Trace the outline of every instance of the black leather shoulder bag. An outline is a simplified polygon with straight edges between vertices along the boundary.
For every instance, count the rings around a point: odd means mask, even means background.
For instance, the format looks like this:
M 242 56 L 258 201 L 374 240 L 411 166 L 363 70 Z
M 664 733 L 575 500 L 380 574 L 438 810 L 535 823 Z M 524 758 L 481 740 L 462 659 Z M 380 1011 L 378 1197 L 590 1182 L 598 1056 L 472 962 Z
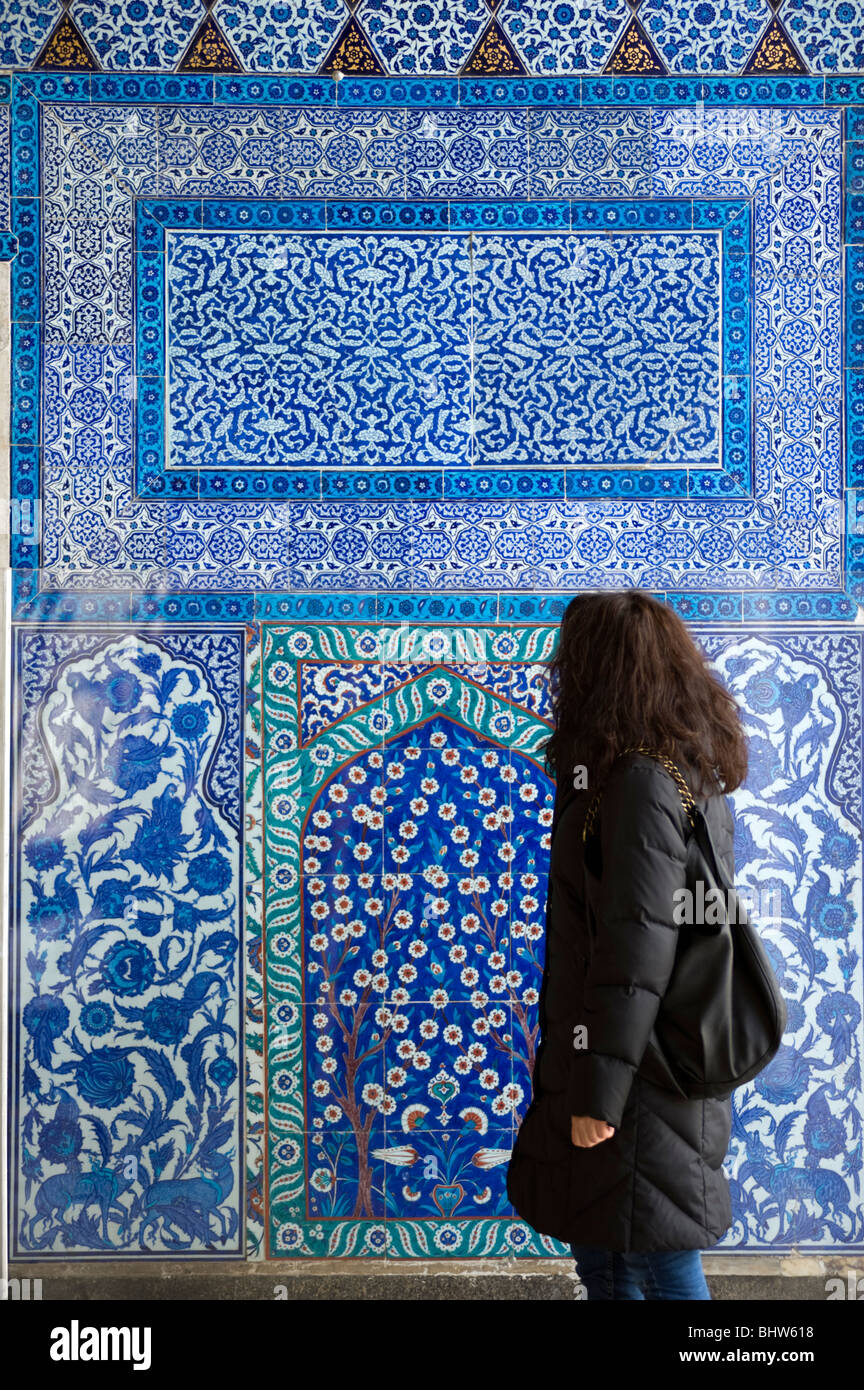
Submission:
M 779 1050 L 786 1024 L 786 1006 L 764 946 L 714 847 L 708 824 L 677 764 L 656 750 L 641 746 L 625 749 L 658 759 L 676 783 L 689 820 L 687 886 L 696 902 L 702 900 L 698 884 L 718 922 L 680 924 L 675 963 L 649 1042 L 678 1091 L 687 1098 L 725 1098 L 764 1069 Z M 589 805 L 582 834 L 586 844 L 593 833 L 602 797 L 602 787 Z

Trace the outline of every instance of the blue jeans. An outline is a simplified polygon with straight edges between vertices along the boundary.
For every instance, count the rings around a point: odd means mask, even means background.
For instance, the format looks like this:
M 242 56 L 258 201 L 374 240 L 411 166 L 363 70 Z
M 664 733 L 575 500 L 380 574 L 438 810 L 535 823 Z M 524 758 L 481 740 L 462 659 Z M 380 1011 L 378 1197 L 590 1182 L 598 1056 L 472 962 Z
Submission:
M 571 1250 L 577 1265 L 577 1272 L 587 1291 L 587 1300 L 710 1300 L 711 1296 L 703 1273 L 700 1250 L 647 1252 L 622 1254 L 595 1247 L 572 1245 Z

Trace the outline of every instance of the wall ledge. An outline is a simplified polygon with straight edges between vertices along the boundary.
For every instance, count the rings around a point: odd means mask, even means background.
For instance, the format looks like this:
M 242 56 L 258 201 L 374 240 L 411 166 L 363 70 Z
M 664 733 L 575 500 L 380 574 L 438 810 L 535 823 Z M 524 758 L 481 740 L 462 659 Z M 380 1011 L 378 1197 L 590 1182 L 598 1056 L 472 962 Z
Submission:
M 18 1263 L 10 1266 L 10 1279 L 30 1280 L 31 1299 L 40 1280 L 43 1301 L 183 1300 L 188 1301 L 345 1301 L 578 1301 L 578 1282 L 568 1259 L 415 1262 L 409 1268 L 402 1262 L 377 1260 L 283 1261 L 167 1261 L 155 1259 L 130 1262 L 62 1261 Z M 864 1259 L 851 1260 L 840 1257 L 722 1256 L 704 1256 L 704 1267 L 714 1300 L 826 1301 L 828 1278 L 840 1279 L 864 1292 Z

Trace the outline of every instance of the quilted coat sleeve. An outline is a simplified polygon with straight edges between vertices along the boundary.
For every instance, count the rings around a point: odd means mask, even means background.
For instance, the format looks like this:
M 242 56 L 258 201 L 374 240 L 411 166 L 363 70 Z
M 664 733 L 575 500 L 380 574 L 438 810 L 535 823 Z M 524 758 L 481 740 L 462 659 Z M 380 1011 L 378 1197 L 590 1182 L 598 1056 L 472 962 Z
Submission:
M 659 765 L 632 764 L 613 771 L 604 790 L 599 817 L 602 854 L 602 870 L 595 936 L 586 973 L 582 1020 L 587 1030 L 587 1049 L 572 1052 L 569 1113 L 601 1119 L 618 1129 L 631 1086 L 675 962 L 678 928 L 673 920 L 675 891 L 686 886 L 686 837 L 689 827 L 675 782 Z

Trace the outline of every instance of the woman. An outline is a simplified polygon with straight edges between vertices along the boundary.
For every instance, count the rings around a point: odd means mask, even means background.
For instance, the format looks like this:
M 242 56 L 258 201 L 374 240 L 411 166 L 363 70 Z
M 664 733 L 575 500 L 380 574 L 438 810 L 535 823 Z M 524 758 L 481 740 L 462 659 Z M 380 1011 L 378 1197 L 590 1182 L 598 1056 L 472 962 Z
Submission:
M 624 751 L 634 745 L 658 750 L 676 763 L 708 821 L 712 839 L 730 877 L 734 874 L 733 821 L 725 795 L 740 785 L 747 771 L 746 742 L 734 700 L 711 673 L 680 618 L 645 592 L 631 590 L 576 597 L 566 609 L 550 671 L 554 727 L 545 755 L 557 782 L 547 905 L 546 963 L 541 1001 L 542 1044 L 537 1058 L 534 1101 L 521 1128 L 507 1175 L 513 1207 L 539 1230 L 569 1243 L 589 1299 L 710 1299 L 699 1251 L 717 1242 L 732 1223 L 728 1183 L 722 1168 L 731 1129 L 731 1101 L 686 1099 L 678 1090 L 652 1040 L 652 1027 L 673 967 L 678 936 L 674 894 L 685 887 L 690 825 L 674 778 L 655 757 Z M 582 839 L 587 810 L 598 788 L 603 792 L 591 820 L 596 832 Z

